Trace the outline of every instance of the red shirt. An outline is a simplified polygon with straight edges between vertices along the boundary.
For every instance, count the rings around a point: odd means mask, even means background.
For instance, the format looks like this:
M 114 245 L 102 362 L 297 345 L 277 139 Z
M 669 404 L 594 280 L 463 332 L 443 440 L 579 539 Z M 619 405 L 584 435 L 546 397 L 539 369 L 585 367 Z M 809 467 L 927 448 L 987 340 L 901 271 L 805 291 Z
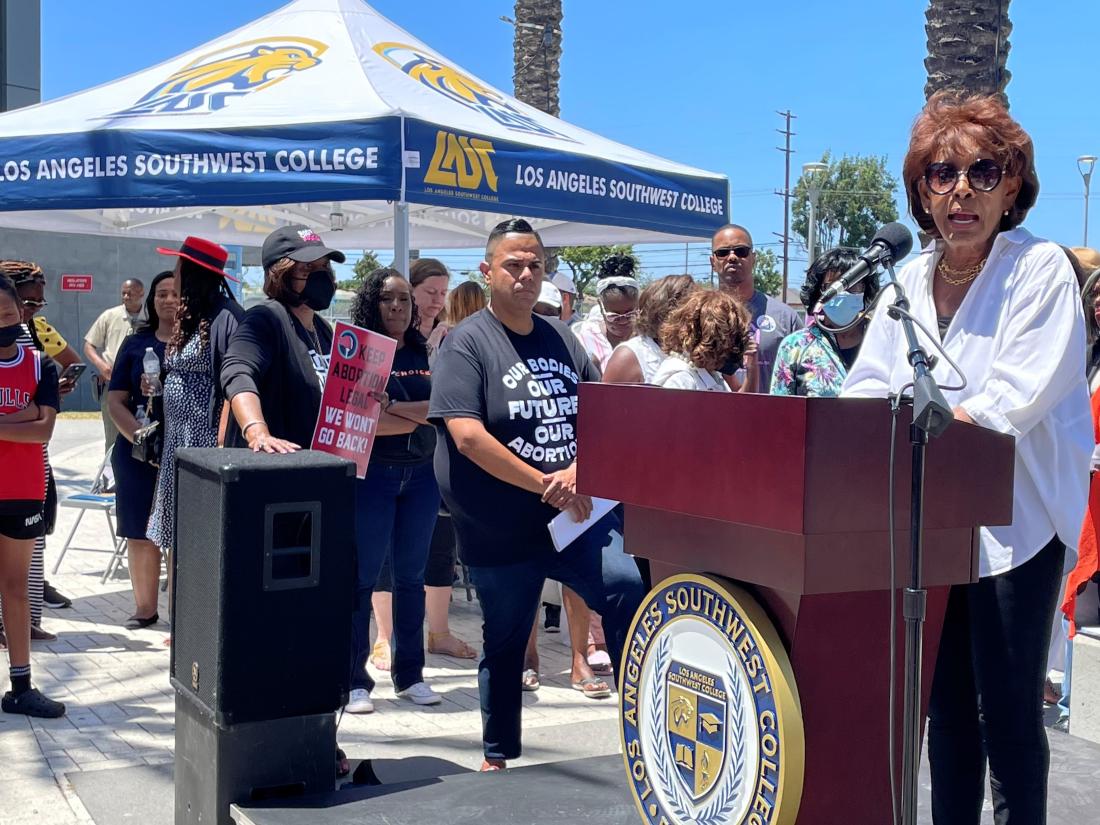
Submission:
M 46 477 L 41 444 L 16 442 L 0 440 L 0 463 L 3 467 L 0 477 L 0 501 L 22 501 L 41 502 L 46 496 Z M 5 415 L 23 410 L 33 401 L 41 379 L 42 362 L 40 354 L 31 346 L 21 345 L 14 360 L 0 362 L 0 414 Z

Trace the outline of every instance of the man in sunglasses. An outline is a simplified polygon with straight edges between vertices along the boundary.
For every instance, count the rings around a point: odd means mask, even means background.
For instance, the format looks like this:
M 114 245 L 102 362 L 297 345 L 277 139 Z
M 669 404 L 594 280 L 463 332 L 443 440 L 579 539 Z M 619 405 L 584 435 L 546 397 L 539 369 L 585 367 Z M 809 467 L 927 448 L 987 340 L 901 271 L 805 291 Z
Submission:
M 718 278 L 719 288 L 740 300 L 748 310 L 752 319 L 752 329 L 757 346 L 756 363 L 758 375 L 745 375 L 744 386 L 747 391 L 767 392 L 770 386 L 773 367 L 779 345 L 787 335 L 802 328 L 802 318 L 781 300 L 755 290 L 753 274 L 755 256 L 752 239 L 746 228 L 735 224 L 729 224 L 718 229 L 712 239 L 711 265 Z M 746 352 L 745 370 L 753 369 L 753 358 Z M 740 389 L 741 385 L 727 378 L 734 389 Z
M 110 381 L 114 359 L 126 337 L 144 320 L 144 284 L 134 277 L 123 282 L 121 293 L 122 303 L 106 310 L 96 320 L 86 335 L 83 349 L 85 357 L 97 372 L 95 391 L 101 406 L 105 439 L 105 449 L 109 449 L 116 441 L 117 430 L 107 410 L 107 387 Z

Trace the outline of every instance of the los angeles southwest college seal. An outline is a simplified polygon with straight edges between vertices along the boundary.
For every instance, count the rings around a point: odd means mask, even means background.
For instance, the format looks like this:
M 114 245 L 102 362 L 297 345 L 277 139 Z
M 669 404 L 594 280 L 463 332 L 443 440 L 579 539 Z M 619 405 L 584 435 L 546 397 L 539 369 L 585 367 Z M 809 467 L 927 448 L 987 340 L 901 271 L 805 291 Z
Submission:
M 620 715 L 625 766 L 636 806 L 647 825 L 791 825 L 797 816 L 803 783 L 804 745 L 802 715 L 792 670 L 779 636 L 759 605 L 744 591 L 718 577 L 687 574 L 667 579 L 649 594 L 635 616 L 627 643 L 620 700 Z

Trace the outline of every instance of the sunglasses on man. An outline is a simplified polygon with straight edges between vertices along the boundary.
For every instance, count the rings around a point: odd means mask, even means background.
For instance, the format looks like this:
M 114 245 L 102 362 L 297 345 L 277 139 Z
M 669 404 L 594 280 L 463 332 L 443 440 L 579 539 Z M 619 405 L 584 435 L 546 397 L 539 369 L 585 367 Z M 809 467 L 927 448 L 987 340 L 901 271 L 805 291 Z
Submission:
M 995 189 L 1002 180 L 1003 170 L 999 164 L 989 159 L 982 159 L 974 162 L 966 169 L 960 169 L 955 164 L 947 162 L 932 163 L 927 166 L 924 175 L 924 179 L 930 190 L 937 195 L 945 195 L 951 193 L 957 186 L 959 180 L 965 175 L 971 189 L 981 192 L 989 192 Z
M 753 247 L 748 245 L 737 245 L 739 246 L 717 248 L 711 252 L 717 259 L 726 259 L 731 253 L 742 259 L 748 258 L 753 253 Z
M 47 306 L 48 302 L 46 300 L 24 299 L 22 302 L 23 306 L 29 309 L 39 310 Z

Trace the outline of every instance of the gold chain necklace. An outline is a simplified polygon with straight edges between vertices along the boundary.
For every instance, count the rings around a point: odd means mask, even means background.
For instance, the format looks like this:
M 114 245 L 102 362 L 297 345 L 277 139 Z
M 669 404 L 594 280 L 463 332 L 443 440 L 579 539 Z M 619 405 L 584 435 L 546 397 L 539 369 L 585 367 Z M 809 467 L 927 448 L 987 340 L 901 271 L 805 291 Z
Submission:
M 938 262 L 936 270 L 940 277 L 948 284 L 954 286 L 964 285 L 974 280 L 980 273 L 986 264 L 987 258 L 984 258 L 975 265 L 967 268 L 957 270 L 947 265 L 942 259 Z

